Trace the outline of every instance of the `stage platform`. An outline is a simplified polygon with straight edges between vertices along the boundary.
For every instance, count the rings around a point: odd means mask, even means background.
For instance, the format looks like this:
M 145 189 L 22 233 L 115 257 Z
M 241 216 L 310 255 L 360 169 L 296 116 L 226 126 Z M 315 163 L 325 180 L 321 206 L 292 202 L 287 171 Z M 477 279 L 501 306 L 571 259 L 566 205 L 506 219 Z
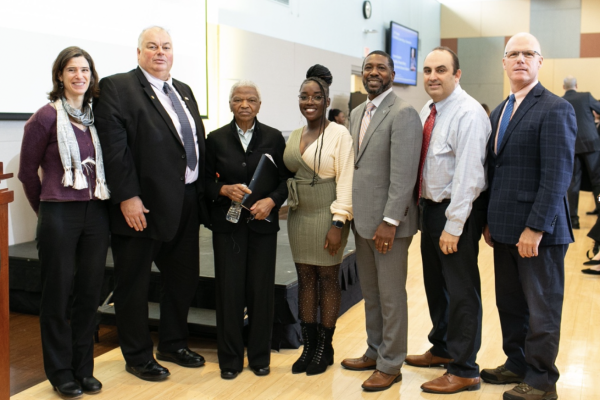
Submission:
M 289 245 L 286 221 L 280 221 L 281 229 L 278 235 L 278 243 L 274 296 L 275 318 L 274 322 L 272 348 L 278 350 L 282 348 L 298 348 L 301 343 L 300 329 L 298 320 L 297 301 L 298 280 Z M 41 291 L 41 273 L 35 241 L 9 246 L 10 307 L 11 311 L 32 314 L 39 314 Z M 214 262 L 212 247 L 211 231 L 203 227 L 200 231 L 200 271 L 198 287 L 188 319 L 191 333 L 197 335 L 214 335 L 216 326 L 215 307 Z M 342 290 L 342 300 L 340 315 L 362 299 L 355 259 L 354 235 L 350 233 L 340 273 L 340 282 Z M 99 306 L 99 323 L 114 324 L 114 313 L 110 302 L 105 302 L 114 287 L 114 265 L 110 248 L 107 257 L 105 274 L 102 286 L 102 302 Z M 158 319 L 157 303 L 160 297 L 160 273 L 154 265 L 149 293 L 150 325 L 155 326 Z

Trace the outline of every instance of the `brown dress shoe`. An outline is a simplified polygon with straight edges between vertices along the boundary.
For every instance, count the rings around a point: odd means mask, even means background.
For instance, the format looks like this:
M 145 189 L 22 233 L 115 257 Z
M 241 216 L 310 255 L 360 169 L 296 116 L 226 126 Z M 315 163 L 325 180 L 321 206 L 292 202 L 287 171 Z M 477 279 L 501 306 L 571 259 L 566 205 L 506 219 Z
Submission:
M 344 368 L 357 371 L 370 370 L 376 369 L 376 360 L 371 359 L 365 355 L 361 356 L 363 357 L 357 358 L 349 358 L 342 360 L 341 364 Z
M 378 370 L 374 370 L 376 371 L 362 384 L 362 388 L 366 391 L 381 391 L 389 389 L 393 384 L 402 380 L 402 374 L 398 373 L 397 375 L 393 374 L 389 374 L 382 372 Z
M 420 387 L 424 392 L 444 394 L 451 394 L 463 391 L 471 391 L 480 389 L 480 377 L 470 378 L 464 378 L 453 375 L 449 373 L 447 373 L 431 381 L 425 383 Z
M 427 352 L 422 355 L 408 355 L 405 360 L 406 364 L 417 367 L 447 367 L 449 363 L 453 361 L 452 359 L 444 358 L 433 355 L 429 349 Z

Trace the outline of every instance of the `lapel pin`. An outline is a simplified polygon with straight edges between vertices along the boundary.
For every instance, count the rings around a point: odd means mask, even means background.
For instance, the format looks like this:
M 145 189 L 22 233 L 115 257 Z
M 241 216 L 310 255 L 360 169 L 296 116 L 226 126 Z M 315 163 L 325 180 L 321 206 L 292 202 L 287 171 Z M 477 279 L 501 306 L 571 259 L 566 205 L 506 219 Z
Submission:
M 153 96 L 151 96 L 151 99 L 155 99 L 155 97 Z
M 187 101 L 189 101 L 189 98 L 185 97 L 183 98 Z

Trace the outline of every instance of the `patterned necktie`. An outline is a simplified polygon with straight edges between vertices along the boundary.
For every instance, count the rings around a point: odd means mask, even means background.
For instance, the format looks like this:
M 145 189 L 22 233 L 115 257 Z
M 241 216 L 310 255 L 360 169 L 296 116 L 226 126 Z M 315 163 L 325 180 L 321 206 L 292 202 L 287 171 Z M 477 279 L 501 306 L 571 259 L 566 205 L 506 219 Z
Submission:
M 194 139 L 190 122 L 181 103 L 171 87 L 165 82 L 163 90 L 169 97 L 172 103 L 181 126 L 181 133 L 183 138 L 183 142 L 186 154 L 187 164 L 191 171 L 195 170 L 197 164 L 197 160 Z
M 430 109 L 430 113 L 425 122 L 423 132 L 423 138 L 420 159 L 418 173 L 418 199 L 420 199 L 422 191 L 422 177 L 424 164 L 427 154 L 432 132 L 434 125 L 437 112 L 435 105 L 432 102 Z
M 370 123 L 372 114 L 373 114 L 373 110 L 377 107 L 371 102 L 367 104 L 363 118 L 361 124 L 359 139 L 359 150 L 360 148 L 363 140 L 367 129 Z
M 509 124 L 512 114 L 514 106 L 515 98 L 514 94 L 511 94 L 508 101 L 503 114 L 498 133 L 496 145 L 496 153 L 502 142 L 503 137 Z

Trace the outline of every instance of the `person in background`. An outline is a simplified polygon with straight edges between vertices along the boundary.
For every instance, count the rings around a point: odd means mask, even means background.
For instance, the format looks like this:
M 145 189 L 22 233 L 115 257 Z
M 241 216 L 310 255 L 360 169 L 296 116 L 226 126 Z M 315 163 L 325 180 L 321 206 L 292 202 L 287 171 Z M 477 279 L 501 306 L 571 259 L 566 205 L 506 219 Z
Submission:
M 481 103 L 481 105 L 485 111 L 488 117 L 489 117 L 491 111 L 490 110 L 488 105 L 484 103 Z
M 585 169 L 586 175 L 589 179 L 595 202 L 597 209 L 600 204 L 598 197 L 600 194 L 600 137 L 594 122 L 594 117 L 593 112 L 600 112 L 600 102 L 594 99 L 590 92 L 577 92 L 577 81 L 575 77 L 569 75 L 564 79 L 563 88 L 566 91 L 563 97 L 566 100 L 572 105 L 575 111 L 577 120 L 577 134 L 575 148 L 575 155 L 573 175 L 568 191 L 568 196 L 571 222 L 573 229 L 580 229 L 578 212 L 579 194 L 582 183 L 583 170 Z
M 402 378 L 401 369 L 407 353 L 408 312 L 406 286 L 408 259 L 408 249 L 418 226 L 418 212 L 415 191 L 422 140 L 423 128 L 417 112 L 414 108 L 394 94 L 392 84 L 395 75 L 393 59 L 384 51 L 374 51 L 365 58 L 362 68 L 363 83 L 368 94 L 368 100 L 351 111 L 350 122 L 355 158 L 352 202 L 355 215 L 353 226 L 356 244 L 356 259 L 361 288 L 365 301 L 367 348 L 363 356 L 342 360 L 342 366 L 350 370 L 376 370 L 361 386 L 365 391 L 379 391 L 388 389 Z
M 344 113 L 341 110 L 337 109 L 330 109 L 328 113 L 328 120 L 332 122 L 336 122 L 338 124 L 345 126 L 346 124 L 346 117 Z
M 139 67 L 131 71 L 106 77 L 100 82 L 101 94 L 94 108 L 100 138 L 105 154 L 107 175 L 113 203 L 110 208 L 111 238 L 116 283 L 113 296 L 120 344 L 126 363 L 126 371 L 143 380 L 164 381 L 171 373 L 154 359 L 154 344 L 148 328 L 148 294 L 152 262 L 156 264 L 161 274 L 160 327 L 156 358 L 190 368 L 201 367 L 205 362 L 204 357 L 189 349 L 187 316 L 199 280 L 199 225 L 207 219 L 203 200 L 204 188 L 205 134 L 197 103 L 189 86 L 173 78 L 170 73 L 173 62 L 173 42 L 167 30 L 155 26 L 142 31 L 138 39 L 137 57 Z
M 288 195 L 286 180 L 290 175 L 283 162 L 285 139 L 280 131 L 259 122 L 256 117 L 261 108 L 261 98 L 259 88 L 251 81 L 240 81 L 233 85 L 230 92 L 229 105 L 234 117 L 231 122 L 208 135 L 206 143 L 207 150 L 205 182 L 206 188 L 206 199 L 209 205 L 214 254 L 217 308 L 217 349 L 222 379 L 235 379 L 242 370 L 244 362 L 244 307 L 248 310 L 248 330 L 247 353 L 250 369 L 258 376 L 268 375 L 270 371 L 271 336 L 274 312 L 274 286 L 277 248 L 278 212 Z M 246 193 L 252 192 L 243 184 L 249 184 L 263 154 L 269 154 L 279 169 L 279 186 L 265 198 L 257 201 L 249 210 L 243 209 L 238 223 L 231 223 L 225 218 L 233 201 L 240 202 Z
M 501 325 L 506 362 L 496 368 L 481 370 L 481 377 L 485 382 L 496 384 L 519 383 L 503 394 L 503 400 L 557 400 L 556 385 L 559 375 L 555 362 L 558 354 L 564 291 L 564 258 L 569 245 L 574 239 L 570 224 L 567 194 L 572 175 L 577 127 L 575 112 L 569 103 L 545 89 L 538 80 L 539 70 L 544 62 L 539 41 L 530 33 L 518 33 L 507 41 L 502 62 L 510 84 L 512 94 L 491 113 L 492 135 L 488 144 L 488 163 L 489 203 L 484 238 L 493 249 L 494 259 L 496 301 Z
M 297 268 L 299 313 L 304 345 L 302 354 L 292 367 L 292 373 L 322 374 L 334 360 L 332 341 L 341 302 L 341 290 L 339 280 L 340 267 L 349 232 L 349 222 L 352 218 L 352 187 L 353 163 L 352 138 L 344 126 L 326 120 L 326 110 L 329 104 L 329 84 L 319 77 L 324 75 L 312 66 L 300 88 L 299 101 L 300 111 L 307 121 L 307 125 L 292 132 L 288 141 L 284 155 L 285 166 L 295 175 L 288 180 L 289 196 L 288 232 L 293 258 Z M 317 318 L 320 309 L 320 324 Z
M 422 355 L 410 355 L 406 357 L 406 364 L 419 367 L 447 366 L 447 373 L 420 386 L 425 392 L 446 394 L 480 389 L 479 367 L 475 361 L 481 345 L 482 310 L 480 277 L 478 264 L 479 242 L 482 234 L 487 206 L 486 148 L 491 131 L 489 118 L 475 99 L 467 94 L 460 86 L 461 73 L 458 56 L 448 47 L 436 47 L 424 60 L 423 74 L 425 90 L 433 100 L 426 103 L 420 114 L 424 127 L 419 179 L 417 186 L 421 216 L 421 253 L 423 264 L 423 276 L 430 314 L 433 326 L 428 337 L 433 347 Z
M 48 97 L 51 102 L 37 111 L 25 124 L 18 175 L 31 206 L 38 216 L 37 245 L 42 274 L 42 293 L 40 309 L 40 322 L 44 368 L 50 383 L 62 398 L 79 398 L 84 393 L 98 393 L 103 385 L 94 377 L 93 340 L 109 241 L 109 221 L 106 201 L 110 196 L 106 184 L 101 146 L 94 124 L 91 101 L 99 95 L 98 76 L 92 58 L 86 51 L 78 47 L 69 47 L 60 52 L 53 65 L 52 72 L 53 87 Z M 38 174 L 39 167 L 42 171 L 41 182 Z

